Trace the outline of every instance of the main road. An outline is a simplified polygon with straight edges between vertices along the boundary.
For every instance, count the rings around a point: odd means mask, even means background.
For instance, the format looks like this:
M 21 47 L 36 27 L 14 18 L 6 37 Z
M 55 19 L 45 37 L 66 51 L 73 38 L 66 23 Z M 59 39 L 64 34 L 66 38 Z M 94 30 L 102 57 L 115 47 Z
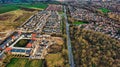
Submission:
M 75 67 L 73 55 L 72 50 L 70 37 L 69 29 L 69 25 L 66 13 L 66 7 L 64 5 L 64 15 L 66 24 L 66 28 L 67 40 L 68 52 L 69 56 L 68 54 L 69 58 L 69 61 L 70 67 Z

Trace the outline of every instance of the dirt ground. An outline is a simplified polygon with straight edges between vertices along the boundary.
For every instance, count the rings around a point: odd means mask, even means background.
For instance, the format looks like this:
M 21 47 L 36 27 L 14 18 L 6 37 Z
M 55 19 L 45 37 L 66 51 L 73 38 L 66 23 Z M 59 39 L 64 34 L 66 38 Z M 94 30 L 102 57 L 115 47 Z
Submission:
M 0 16 L 0 21 L 5 21 L 9 19 L 12 19 L 10 18 L 14 15 L 12 14 L 3 14 L 1 15 Z
M 59 54 L 50 54 L 46 56 L 47 66 L 50 67 L 63 67 L 64 63 L 63 64 L 64 60 L 62 57 L 61 53 L 57 53 Z
M 5 37 L 6 34 L 2 33 L 0 33 L 0 38 L 3 37 Z
M 30 11 L 20 10 L 17 10 L 9 12 L 1 14 L 0 15 L 0 32 L 4 32 L 10 30 L 14 30 L 15 29 L 23 23 L 31 16 L 35 13 L 37 12 L 35 11 L 30 12 L 32 11 Z
M 54 41 L 57 41 L 55 42 L 59 45 L 63 45 L 64 42 L 62 38 L 60 37 L 53 37 Z
M 59 46 L 63 46 L 63 45 L 66 45 L 64 44 L 63 38 L 60 37 L 53 37 L 53 39 L 56 43 L 54 46 L 52 46 L 52 49 L 55 49 L 52 53 L 50 52 L 50 53 L 48 53 L 48 55 L 46 55 L 45 59 L 46 59 L 47 65 L 48 67 L 69 67 L 69 65 L 65 65 L 64 63 L 65 63 L 65 61 L 66 61 L 63 56 L 64 55 L 64 53 L 67 53 L 67 49 L 64 48 L 62 48 L 62 51 L 59 51 L 59 49 L 56 49 L 56 48 L 60 48 L 61 49 Z M 55 53 L 54 51 L 56 51 Z M 58 52 L 57 52 L 58 51 Z M 67 55 L 66 56 L 67 56 Z

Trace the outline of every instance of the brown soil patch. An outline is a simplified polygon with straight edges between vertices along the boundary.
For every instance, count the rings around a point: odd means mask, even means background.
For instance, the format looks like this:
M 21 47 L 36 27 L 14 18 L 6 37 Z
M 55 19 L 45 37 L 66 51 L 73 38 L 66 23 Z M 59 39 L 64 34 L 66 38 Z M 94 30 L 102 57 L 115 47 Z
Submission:
M 53 37 L 54 40 L 57 44 L 62 45 L 63 45 L 64 42 L 62 38 L 60 37 Z
M 19 23 L 27 21 L 25 20 L 27 19 L 34 13 L 22 13 L 24 14 L 20 16 L 13 21 L 15 22 L 19 22 Z
M 9 19 L 14 15 L 10 14 L 3 14 L 5 15 L 0 15 L 0 21 L 4 21 Z
M 22 15 L 20 16 L 13 21 L 16 22 L 24 16 Z
M 5 37 L 6 34 L 4 33 L 0 33 L 0 37 Z
M 62 51 L 62 46 L 61 45 L 53 44 L 55 45 L 51 45 L 48 50 L 48 53 L 57 53 Z
M 61 54 L 59 53 L 55 54 L 49 54 L 46 56 L 47 66 L 50 67 L 65 67 L 64 64 L 64 60 Z
M 17 11 L 13 11 L 2 14 L 0 14 L 0 31 L 3 32 L 9 30 L 14 30 L 23 23 L 31 16 L 35 13 L 35 11 L 33 12 L 21 10 L 15 10 Z

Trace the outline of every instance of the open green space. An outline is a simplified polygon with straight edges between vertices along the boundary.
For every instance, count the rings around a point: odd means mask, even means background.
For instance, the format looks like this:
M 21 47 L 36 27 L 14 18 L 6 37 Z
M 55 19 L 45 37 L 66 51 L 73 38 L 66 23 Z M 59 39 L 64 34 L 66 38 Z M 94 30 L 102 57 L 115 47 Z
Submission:
M 30 60 L 26 58 L 12 58 L 8 64 L 7 63 L 6 67 L 42 67 L 43 61 L 44 60 Z
M 43 4 L 45 3 L 39 3 L 35 4 L 5 4 L 0 6 L 0 14 L 3 13 L 16 10 L 21 9 L 21 7 L 35 9 L 44 9 L 49 5 L 47 3 Z
M 0 14 L 3 13 L 15 10 L 19 9 L 20 8 L 16 5 L 2 5 L 4 6 L 0 6 Z
M 46 4 L 40 3 L 36 4 L 23 4 L 20 6 L 27 8 L 36 8 L 45 9 L 48 5 L 45 3 Z
M 105 8 L 100 8 L 99 10 L 103 12 L 103 13 L 107 13 L 111 11 Z
M 81 21 L 77 21 L 72 23 L 75 25 L 85 24 L 89 22 Z
M 13 46 L 18 47 L 24 47 L 28 44 L 30 40 L 26 39 L 22 39 L 20 40 Z

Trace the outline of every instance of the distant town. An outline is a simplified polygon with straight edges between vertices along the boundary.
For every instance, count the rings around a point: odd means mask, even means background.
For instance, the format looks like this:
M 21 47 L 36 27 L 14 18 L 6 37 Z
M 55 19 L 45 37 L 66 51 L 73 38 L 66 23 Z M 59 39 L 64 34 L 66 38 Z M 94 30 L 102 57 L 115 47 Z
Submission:
M 0 54 L 0 67 L 20 67 L 18 66 L 25 67 L 100 67 L 119 67 L 120 65 L 120 33 L 120 9 L 119 4 L 120 6 L 120 1 L 118 0 L 112 1 L 114 0 L 49 0 L 51 1 L 45 0 L 0 0 Z

